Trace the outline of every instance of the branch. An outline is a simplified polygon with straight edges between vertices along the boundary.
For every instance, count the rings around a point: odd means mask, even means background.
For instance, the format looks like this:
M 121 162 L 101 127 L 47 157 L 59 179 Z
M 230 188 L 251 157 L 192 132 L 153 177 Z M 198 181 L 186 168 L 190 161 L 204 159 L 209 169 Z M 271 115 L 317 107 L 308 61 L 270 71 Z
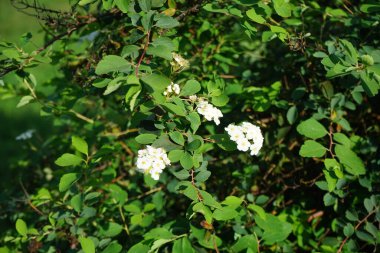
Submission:
M 199 12 L 200 8 L 202 4 L 203 0 L 199 0 L 195 2 L 197 3 L 196 4 L 180 14 L 181 15 L 179 15 L 175 18 L 179 21 L 183 19 L 190 14 L 193 13 Z
M 136 76 L 137 77 L 138 77 L 139 69 L 140 66 L 147 50 L 149 45 L 150 37 L 150 29 L 147 33 L 146 40 L 143 50 L 143 52 L 136 66 L 135 72 Z
M 374 210 L 367 214 L 369 215 L 365 216 L 362 220 L 360 220 L 354 228 L 354 230 L 357 230 L 370 216 L 378 211 L 378 208 L 375 208 Z M 350 237 L 351 236 L 347 236 L 342 242 L 337 252 L 337 253 L 341 253 L 345 244 Z
M 19 182 L 23 192 L 24 192 L 25 196 L 27 200 L 28 205 L 37 213 L 42 216 L 45 214 L 40 210 L 31 202 L 30 197 L 23 184 L 20 178 Z

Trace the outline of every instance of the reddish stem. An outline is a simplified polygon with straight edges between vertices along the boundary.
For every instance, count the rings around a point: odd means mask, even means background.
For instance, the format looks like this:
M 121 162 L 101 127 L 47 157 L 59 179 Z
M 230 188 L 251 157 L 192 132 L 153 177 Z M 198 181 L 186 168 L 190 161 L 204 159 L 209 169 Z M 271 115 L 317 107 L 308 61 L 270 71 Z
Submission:
M 150 37 L 150 29 L 147 33 L 146 40 L 146 42 L 144 46 L 142 55 L 140 57 L 138 62 L 136 66 L 135 73 L 136 77 L 138 77 L 139 70 L 139 66 L 140 66 L 144 58 L 149 45 Z

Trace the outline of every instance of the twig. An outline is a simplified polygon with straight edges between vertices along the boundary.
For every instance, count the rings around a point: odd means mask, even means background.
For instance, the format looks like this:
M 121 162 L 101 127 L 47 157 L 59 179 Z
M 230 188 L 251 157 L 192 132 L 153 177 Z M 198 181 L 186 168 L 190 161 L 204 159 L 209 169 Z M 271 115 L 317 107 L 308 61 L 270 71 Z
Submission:
M 370 216 L 378 211 L 378 208 L 375 208 L 374 210 L 369 213 L 368 214 L 368 215 L 363 218 L 364 219 L 360 220 L 354 228 L 354 230 L 357 230 Z M 337 253 L 341 253 L 345 244 L 350 237 L 351 236 L 346 236 L 346 237 L 342 242 L 337 252 Z
M 186 10 L 176 17 L 177 20 L 179 21 L 183 19 L 188 15 L 192 13 L 194 13 L 198 12 L 202 4 L 203 0 L 200 0 L 196 1 L 195 5 Z
M 123 211 L 121 207 L 121 205 L 118 206 L 119 212 L 120 214 L 124 225 L 124 229 L 126 232 L 128 236 L 130 236 L 130 232 L 126 221 L 125 217 L 123 213 Z
M 203 198 L 198 188 L 196 187 L 194 177 L 194 171 L 192 168 L 190 175 L 191 173 L 191 182 L 193 186 L 196 190 L 197 192 L 197 196 L 198 200 L 202 202 L 203 200 Z
M 87 117 L 82 114 L 79 113 L 72 109 L 70 109 L 69 112 L 73 113 L 76 117 L 85 121 L 91 124 L 95 123 L 93 122 L 95 121 Z
M 134 129 L 129 129 L 119 132 L 114 132 L 116 133 L 110 132 L 103 133 L 105 134 L 102 136 L 113 136 L 118 138 L 118 137 L 129 134 L 130 133 L 138 132 L 138 128 L 132 128 Z
M 328 133 L 330 140 L 329 147 L 329 151 L 332 158 L 336 157 L 335 156 L 332 150 L 332 147 L 334 143 L 333 140 L 333 129 L 331 124 L 330 123 L 329 129 L 329 133 Z
M 214 248 L 217 253 L 221 253 L 220 252 L 216 243 L 215 234 L 215 233 L 212 234 L 213 240 Z
M 161 187 L 154 188 L 148 191 L 133 198 L 128 199 L 130 200 L 140 199 L 142 198 L 149 195 L 162 190 L 163 188 L 163 186 L 159 186 Z
M 44 213 L 37 208 L 30 200 L 30 197 L 23 184 L 20 178 L 19 182 L 22 189 L 26 197 L 28 205 L 36 212 L 40 215 L 44 216 Z
M 138 77 L 139 69 L 140 66 L 147 50 L 149 45 L 150 37 L 150 29 L 147 33 L 146 37 L 146 41 L 143 49 L 142 55 L 141 55 L 139 60 L 136 66 L 135 72 L 136 76 L 137 77 Z

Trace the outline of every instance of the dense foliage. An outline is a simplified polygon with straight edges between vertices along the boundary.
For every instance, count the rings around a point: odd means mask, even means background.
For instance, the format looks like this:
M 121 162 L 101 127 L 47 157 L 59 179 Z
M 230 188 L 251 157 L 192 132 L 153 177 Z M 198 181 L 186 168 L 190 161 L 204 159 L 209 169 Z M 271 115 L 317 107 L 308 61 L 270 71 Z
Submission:
M 45 46 L 35 49 L 32 34 L 24 34 L 18 44 L 0 42 L 0 95 L 2 99 L 20 95 L 19 107 L 39 104 L 41 117 L 52 121 L 52 128 L 40 133 L 30 130 L 17 137 L 23 144 L 22 155 L 12 161 L 1 183 L 0 210 L 0 252 L 56 252 L 113 253 L 176 252 L 377 252 L 380 239 L 380 172 L 379 142 L 380 36 L 380 5 L 378 1 L 232 0 L 228 1 L 144 0 L 71 0 L 71 12 L 57 11 L 23 0 L 15 6 L 39 17 L 45 32 Z

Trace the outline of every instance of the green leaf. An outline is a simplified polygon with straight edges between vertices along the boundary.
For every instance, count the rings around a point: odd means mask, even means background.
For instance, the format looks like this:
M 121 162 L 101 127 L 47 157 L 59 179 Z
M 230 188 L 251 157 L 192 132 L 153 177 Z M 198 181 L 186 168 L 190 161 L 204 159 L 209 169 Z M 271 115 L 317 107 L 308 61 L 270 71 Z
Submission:
M 67 173 L 62 176 L 59 183 L 59 191 L 62 192 L 68 190 L 80 177 L 81 176 L 77 173 Z
M 182 146 L 183 146 L 185 141 L 183 136 L 180 132 L 176 131 L 172 132 L 170 132 L 169 135 L 172 140 L 176 143 Z
M 195 251 L 191 244 L 191 243 L 187 237 L 182 237 L 174 242 L 172 250 L 173 253 L 195 253 Z
M 186 116 L 186 118 L 189 122 L 190 120 L 190 126 L 193 131 L 194 134 L 198 129 L 201 124 L 201 120 L 199 114 L 196 112 L 192 112 L 190 113 Z
M 80 0 L 78 3 L 78 5 L 83 6 L 94 2 L 98 0 Z
M 233 219 L 238 216 L 238 213 L 234 208 L 226 206 L 219 209 L 216 209 L 213 214 L 213 218 L 216 220 L 220 220 L 222 221 L 229 220 Z
M 156 26 L 160 28 L 168 29 L 173 28 L 179 25 L 179 23 L 176 19 L 162 14 L 155 17 L 155 18 L 157 21 L 155 25 Z
M 149 252 L 159 252 L 159 248 L 164 245 L 174 240 L 172 239 L 159 239 L 154 241 L 152 246 L 151 247 Z
M 15 226 L 18 233 L 23 236 L 27 236 L 28 228 L 27 229 L 27 224 L 21 219 L 17 219 L 16 224 Z
M 130 5 L 130 0 L 114 0 L 115 5 L 124 13 L 128 13 L 129 3 Z
M 238 240 L 231 248 L 232 252 L 240 252 L 247 249 L 249 249 L 252 251 L 244 251 L 247 252 L 252 252 L 256 253 L 257 252 L 258 244 L 257 240 L 254 235 L 245 235 L 238 239 Z
M 127 82 L 125 77 L 117 77 L 109 82 L 106 89 L 103 94 L 104 95 L 108 95 L 120 88 L 121 85 Z
M 151 10 L 152 4 L 152 0 L 138 0 L 139 5 L 142 11 L 147 12 Z
M 246 13 L 247 16 L 252 20 L 257 23 L 262 24 L 266 23 L 266 21 L 262 16 L 262 15 L 257 14 L 255 10 L 255 9 L 251 8 L 253 9 L 248 10 Z
M 364 175 L 366 172 L 364 164 L 360 157 L 356 155 L 357 154 L 350 149 L 345 146 L 339 144 L 335 146 L 335 152 L 341 164 L 343 164 L 346 170 L 350 173 L 354 175 Z
M 56 158 L 55 164 L 62 167 L 69 166 L 75 166 L 81 164 L 83 160 L 82 159 L 82 158 L 77 156 L 73 154 L 67 153 L 65 153 L 57 159 Z
M 170 61 L 171 59 L 172 61 L 172 51 L 168 48 L 164 46 L 158 45 L 160 46 L 150 47 L 148 48 L 146 52 L 149 55 L 151 55 L 163 58 Z
M 121 233 L 123 229 L 123 227 L 117 223 L 111 222 L 109 223 L 108 223 L 104 226 L 101 227 L 100 232 L 103 236 L 108 237 L 114 237 Z
M 296 120 L 298 116 L 298 111 L 296 106 L 293 106 L 288 109 L 287 114 L 286 116 L 289 123 L 289 124 L 293 125 Z
M 20 100 L 16 107 L 19 108 L 23 106 L 28 104 L 29 103 L 34 99 L 32 96 L 28 95 L 27 96 L 23 96 Z
M 355 230 L 353 225 L 349 223 L 349 224 L 346 225 L 343 230 L 344 234 L 346 237 L 350 237 L 352 234 L 353 236 L 353 234 Z
M 211 135 L 211 139 L 215 140 L 215 142 L 218 146 L 224 150 L 228 151 L 232 151 L 237 149 L 236 144 L 235 142 L 230 140 L 228 135 L 226 134 L 217 134 L 212 136 Z
M 249 206 L 248 204 L 248 208 L 254 211 L 259 215 L 261 219 L 265 220 L 266 218 L 266 214 L 264 209 L 260 206 L 254 204 L 250 204 Z
M 83 253 L 95 253 L 95 247 L 94 243 L 90 238 L 80 237 L 79 240 L 80 243 L 83 251 L 85 252 Z
M 149 232 L 148 232 L 144 234 L 144 238 L 145 240 L 152 239 L 170 239 L 174 237 L 173 233 L 172 233 L 167 229 L 163 227 L 159 227 L 151 229 Z
M 117 253 L 121 252 L 122 248 L 122 246 L 116 242 L 114 242 L 110 243 L 103 251 L 100 252 L 103 253 Z
M 323 198 L 324 204 L 326 206 L 330 206 L 334 205 L 336 201 L 336 197 L 335 197 L 331 194 L 330 193 L 326 193 Z
M 258 226 L 264 230 L 264 232 L 262 236 L 262 238 L 265 242 L 266 245 L 271 245 L 277 242 L 280 242 L 284 240 L 288 237 L 292 230 L 292 225 L 287 222 L 281 220 L 277 217 L 271 214 L 266 214 L 266 218 L 265 220 L 263 219 L 259 216 L 255 216 L 255 220 Z
M 163 148 L 167 151 L 169 151 L 177 149 L 181 149 L 181 146 L 177 145 L 170 141 L 169 136 L 165 134 L 163 134 L 152 143 L 152 146 L 156 148 Z
M 180 162 L 181 166 L 185 169 L 188 170 L 192 168 L 193 166 L 193 160 L 191 155 L 189 155 L 191 154 L 187 152 L 181 157 Z
M 83 195 L 80 193 L 79 193 L 75 195 L 71 198 L 70 203 L 74 210 L 79 213 L 80 212 L 81 212 L 83 204 Z
M 149 251 L 150 247 L 141 243 L 140 243 L 133 245 L 128 251 L 127 253 L 147 253 Z
M 126 73 L 130 72 L 131 68 L 131 64 L 126 60 L 123 58 L 119 56 L 113 55 L 107 55 L 99 62 L 96 68 L 95 73 L 98 75 L 106 74 L 112 72 L 122 72 Z
M 194 140 L 188 144 L 186 146 L 186 150 L 190 151 L 194 151 L 201 147 L 202 143 L 199 139 L 196 139 Z
M 188 80 L 182 89 L 180 93 L 180 96 L 188 96 L 193 95 L 197 93 L 201 90 L 201 86 L 199 82 L 195 80 Z
M 125 96 L 125 100 L 126 104 L 129 104 L 129 108 L 132 112 L 134 110 L 136 101 L 141 91 L 141 86 L 139 85 L 137 86 L 130 86 Z
M 325 168 L 323 171 L 324 174 L 327 182 L 329 192 L 331 192 L 335 189 L 338 179 L 336 176 L 335 171 L 338 167 L 338 169 L 340 168 L 340 164 L 334 159 L 325 159 L 324 162 Z
M 203 170 L 201 171 L 196 175 L 195 180 L 197 182 L 204 182 L 210 177 L 211 173 L 211 172 L 207 170 Z
M 176 187 L 176 191 L 180 192 L 189 198 L 194 201 L 197 201 L 198 199 L 198 193 L 196 189 L 192 184 L 191 182 L 187 181 L 182 181 L 178 183 Z
M 230 207 L 235 209 L 241 206 L 241 205 L 243 201 L 244 200 L 235 196 L 229 196 L 221 203 L 224 205 L 226 205 Z
M 364 205 L 368 213 L 372 212 L 375 207 L 374 203 L 370 200 L 372 199 L 367 198 L 365 199 L 364 200 Z
M 320 157 L 324 156 L 327 150 L 326 148 L 319 143 L 315 141 L 311 140 L 307 140 L 301 147 L 299 154 L 304 157 Z
M 207 223 L 208 222 L 210 225 L 212 222 L 212 212 L 211 212 L 209 207 L 205 206 L 202 202 L 199 202 L 195 204 L 192 209 L 193 209 L 193 212 L 201 213 L 204 217 Z
M 106 78 L 99 78 L 95 80 L 94 81 L 92 84 L 94 87 L 98 88 L 102 88 L 106 87 L 111 80 L 112 79 Z
M 154 91 L 161 93 L 163 93 L 167 86 L 171 83 L 170 79 L 165 76 L 156 74 L 150 74 L 152 75 L 148 75 L 141 77 L 141 79 L 144 83 L 148 85 L 148 87 L 152 89 Z
M 199 192 L 203 199 L 203 202 L 205 205 L 220 209 L 221 208 L 222 208 L 221 204 L 215 200 L 213 196 L 209 193 L 205 191 L 201 190 L 199 190 Z
M 82 153 L 86 155 L 88 155 L 88 146 L 87 142 L 83 139 L 77 136 L 73 136 L 72 139 L 72 144 L 76 150 L 77 150 Z
M 154 142 L 157 138 L 157 135 L 153 134 L 141 134 L 135 138 L 136 142 L 140 143 L 141 144 L 150 144 Z
M 181 180 L 185 180 L 185 179 L 189 178 L 190 174 L 188 170 L 184 169 L 177 171 L 172 171 L 173 175 L 177 178 Z
M 185 151 L 181 150 L 171 150 L 168 155 L 169 160 L 174 163 L 180 161 L 181 157 L 184 155 Z
M 228 103 L 229 99 L 229 97 L 223 94 L 219 96 L 213 96 L 211 100 L 212 104 L 214 104 L 216 106 L 220 107 L 224 106 Z
M 176 115 L 181 116 L 186 116 L 186 113 L 183 108 L 175 104 L 169 103 L 166 103 L 162 104 L 162 107 L 164 107 L 164 109 Z
M 289 0 L 273 0 L 274 6 L 274 8 L 276 12 L 279 16 L 284 17 L 286 18 L 291 16 L 291 12 L 292 10 L 291 6 L 289 2 Z
M 297 130 L 300 134 L 310 138 L 312 139 L 316 139 L 324 137 L 328 132 L 323 125 L 313 118 L 310 118 L 309 120 L 303 121 L 297 126 Z

